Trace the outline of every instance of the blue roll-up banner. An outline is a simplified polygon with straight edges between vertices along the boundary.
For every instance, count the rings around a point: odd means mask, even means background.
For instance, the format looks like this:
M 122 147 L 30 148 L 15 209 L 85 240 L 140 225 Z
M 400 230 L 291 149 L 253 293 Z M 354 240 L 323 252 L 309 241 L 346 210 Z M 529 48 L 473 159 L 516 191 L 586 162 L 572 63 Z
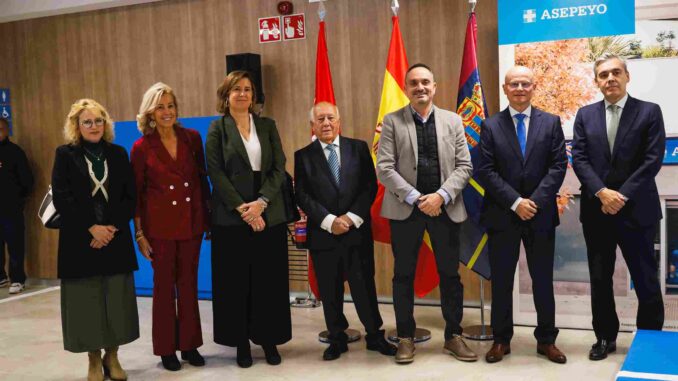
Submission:
M 198 297 L 201 299 L 211 299 L 212 295 L 211 272 L 211 246 L 210 241 L 203 241 L 200 255 L 198 273 Z M 134 273 L 136 291 L 137 295 L 144 296 L 151 296 L 153 291 L 153 270 L 151 264 L 139 251 L 135 243 L 139 266 L 139 270 Z M 129 153 L 134 143 L 141 135 L 137 128 L 136 121 L 123 121 L 115 123 L 115 131 L 116 137 L 114 142 L 124 147 Z M 210 116 L 207 117 L 180 118 L 179 121 L 182 126 L 197 130 L 201 136 L 204 144 L 209 126 L 212 121 L 218 118 L 218 116 Z M 130 225 L 133 230 L 134 227 L 132 221 Z M 174 222 L 178 224 L 184 223 L 181 221 Z
M 498 0 L 498 19 L 499 45 L 556 40 L 614 35 L 631 34 L 635 32 L 635 5 L 634 0 Z
M 665 155 L 663 163 L 665 165 L 678 165 L 678 137 L 671 138 L 666 138 L 666 148 Z

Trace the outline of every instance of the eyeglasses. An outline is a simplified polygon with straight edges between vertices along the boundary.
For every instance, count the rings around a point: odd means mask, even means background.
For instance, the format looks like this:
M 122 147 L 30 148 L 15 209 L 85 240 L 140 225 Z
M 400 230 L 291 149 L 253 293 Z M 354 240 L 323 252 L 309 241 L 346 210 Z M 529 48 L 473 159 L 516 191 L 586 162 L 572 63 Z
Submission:
M 105 125 L 105 119 L 101 118 L 97 118 L 93 120 L 92 119 L 88 119 L 80 122 L 80 125 L 86 128 L 92 128 L 95 124 L 97 127 L 101 127 Z
M 508 85 L 510 89 L 514 90 L 520 88 L 518 87 L 522 87 L 522 89 L 529 90 L 532 88 L 533 84 L 534 83 L 528 82 L 510 82 Z

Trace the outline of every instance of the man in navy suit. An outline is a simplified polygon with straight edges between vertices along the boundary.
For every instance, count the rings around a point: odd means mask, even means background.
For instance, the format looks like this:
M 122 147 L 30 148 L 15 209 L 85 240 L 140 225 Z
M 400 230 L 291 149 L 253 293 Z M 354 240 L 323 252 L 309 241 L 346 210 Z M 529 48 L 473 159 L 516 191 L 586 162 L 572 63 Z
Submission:
M 492 306 L 491 315 L 494 338 L 494 344 L 486 355 L 486 361 L 490 363 L 501 361 L 503 356 L 510 353 L 510 342 L 513 336 L 512 297 L 515 271 L 519 256 L 521 240 L 524 244 L 531 279 L 538 323 L 534 333 L 538 343 L 536 351 L 555 363 L 566 363 L 566 357 L 555 345 L 558 330 L 555 325 L 555 304 L 553 290 L 553 269 L 555 238 L 555 229 L 559 222 L 556 200 L 556 195 L 564 179 L 567 163 L 564 138 L 559 117 L 540 110 L 530 104 L 536 85 L 533 73 L 528 67 L 515 66 L 506 73 L 503 89 L 509 101 L 509 107 L 485 120 L 481 128 L 479 177 L 486 192 L 480 222 L 487 228 L 489 256 L 492 276 Z
M 665 133 L 662 112 L 658 105 L 630 97 L 625 89 L 630 77 L 625 61 L 618 56 L 605 55 L 594 62 L 595 81 L 605 100 L 580 108 L 574 123 L 573 167 L 581 183 L 581 220 L 587 248 L 591 286 L 593 325 L 597 340 L 589 354 L 591 361 L 607 358 L 607 353 L 615 351 L 619 322 L 615 309 L 612 280 L 617 246 L 620 247 L 630 273 L 639 302 L 636 323 L 638 329 L 662 330 L 664 318 L 664 308 L 658 275 L 658 266 L 654 252 L 654 238 L 662 215 L 655 177 L 661 168 L 665 147 Z
M 358 315 L 366 330 L 367 349 L 377 351 L 385 355 L 394 356 L 397 348 L 385 340 L 382 319 L 379 312 L 374 279 L 374 247 L 371 228 L 370 209 L 376 195 L 377 186 L 374 166 L 367 144 L 363 141 L 339 136 L 340 122 L 338 107 L 329 103 L 320 102 L 313 107 L 310 114 L 311 127 L 318 140 L 295 152 L 295 191 L 298 204 L 308 217 L 307 240 L 316 273 L 320 295 L 323 300 L 323 309 L 329 336 L 330 345 L 323 355 L 324 360 L 334 360 L 348 350 L 346 330 L 348 323 L 343 313 L 344 275 L 346 275 Z

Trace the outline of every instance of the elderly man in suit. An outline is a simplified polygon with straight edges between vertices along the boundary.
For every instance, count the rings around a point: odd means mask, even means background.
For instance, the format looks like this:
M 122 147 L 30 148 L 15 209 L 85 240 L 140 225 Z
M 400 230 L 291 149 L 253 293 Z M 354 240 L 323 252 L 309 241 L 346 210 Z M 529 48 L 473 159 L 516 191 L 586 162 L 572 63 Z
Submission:
M 665 131 L 661 108 L 656 104 L 642 101 L 627 95 L 626 86 L 631 79 L 625 61 L 618 56 L 604 55 L 593 63 L 595 81 L 605 100 L 580 108 L 576 116 L 574 126 L 573 167 L 581 183 L 581 220 L 587 248 L 591 286 L 593 325 L 597 340 L 588 354 L 591 360 L 602 360 L 615 351 L 619 322 L 615 309 L 612 278 L 618 245 L 628 266 L 639 302 L 636 323 L 637 329 L 661 330 L 664 322 L 664 308 L 658 275 L 658 266 L 654 252 L 654 238 L 662 215 L 655 177 L 661 168 L 665 147 Z
M 522 66 L 515 66 L 506 73 L 503 89 L 509 101 L 509 107 L 484 121 L 481 128 L 479 177 L 486 192 L 481 215 L 481 222 L 488 232 L 488 246 L 492 280 L 492 321 L 494 344 L 486 355 L 486 361 L 490 363 L 501 361 L 504 355 L 510 353 L 510 344 L 513 334 L 512 295 L 515 271 L 520 251 L 520 242 L 524 245 L 530 274 L 538 322 L 534 334 L 538 343 L 536 351 L 555 363 L 566 363 L 566 356 L 554 345 L 558 332 L 555 323 L 555 305 L 553 289 L 553 269 L 555 242 L 555 229 L 559 222 L 556 195 L 564 179 L 567 166 L 564 136 L 559 117 L 542 111 L 530 104 L 536 87 L 532 70 Z
M 445 331 L 445 350 L 461 361 L 477 361 L 477 355 L 467 347 L 461 336 L 462 330 L 460 325 L 463 314 L 463 289 L 458 271 L 460 225 L 467 217 L 461 193 L 468 181 L 472 172 L 471 160 L 461 119 L 457 114 L 436 107 L 433 103 L 436 87 L 432 71 L 425 64 L 415 64 L 408 69 L 405 80 L 405 92 L 410 101 L 409 105 L 385 116 L 378 150 L 377 176 L 386 189 L 380 215 L 390 220 L 392 243 L 394 258 L 393 297 L 399 343 L 396 363 L 411 363 L 414 359 L 415 349 L 413 341 L 416 325 L 413 315 L 414 289 L 413 285 L 418 253 L 426 230 L 429 234 L 440 279 L 441 307 L 446 324 Z
M 370 209 L 376 195 L 376 177 L 368 146 L 364 141 L 339 136 L 340 120 L 338 108 L 333 104 L 322 102 L 315 105 L 310 111 L 310 123 L 317 140 L 295 152 L 295 191 L 298 204 L 308 216 L 307 240 L 317 277 L 330 344 L 323 355 L 323 360 L 334 360 L 348 350 L 346 330 L 348 323 L 343 313 L 344 273 L 347 278 L 358 315 L 366 330 L 367 349 L 391 356 L 395 355 L 396 348 L 384 339 L 374 280 L 374 256 L 370 217 Z

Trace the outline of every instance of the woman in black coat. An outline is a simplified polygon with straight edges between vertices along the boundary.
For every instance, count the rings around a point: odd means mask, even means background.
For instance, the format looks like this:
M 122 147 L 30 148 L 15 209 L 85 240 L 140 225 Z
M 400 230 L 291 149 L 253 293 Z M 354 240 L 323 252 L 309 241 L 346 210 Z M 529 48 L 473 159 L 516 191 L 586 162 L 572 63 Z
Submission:
M 134 341 L 139 335 L 138 316 L 132 271 L 138 269 L 129 226 L 135 207 L 135 188 L 132 170 L 125 148 L 111 143 L 113 136 L 113 123 L 104 107 L 91 99 L 81 99 L 72 105 L 64 127 L 67 144 L 57 147 L 52 179 L 54 205 L 61 216 L 58 253 L 58 276 L 61 280 L 61 301 L 64 348 L 75 353 L 88 352 L 89 358 L 88 380 L 104 380 L 104 373 L 114 380 L 126 380 L 127 376 L 119 363 L 117 355 L 118 346 Z M 101 353 L 103 348 L 105 352 L 102 360 Z

